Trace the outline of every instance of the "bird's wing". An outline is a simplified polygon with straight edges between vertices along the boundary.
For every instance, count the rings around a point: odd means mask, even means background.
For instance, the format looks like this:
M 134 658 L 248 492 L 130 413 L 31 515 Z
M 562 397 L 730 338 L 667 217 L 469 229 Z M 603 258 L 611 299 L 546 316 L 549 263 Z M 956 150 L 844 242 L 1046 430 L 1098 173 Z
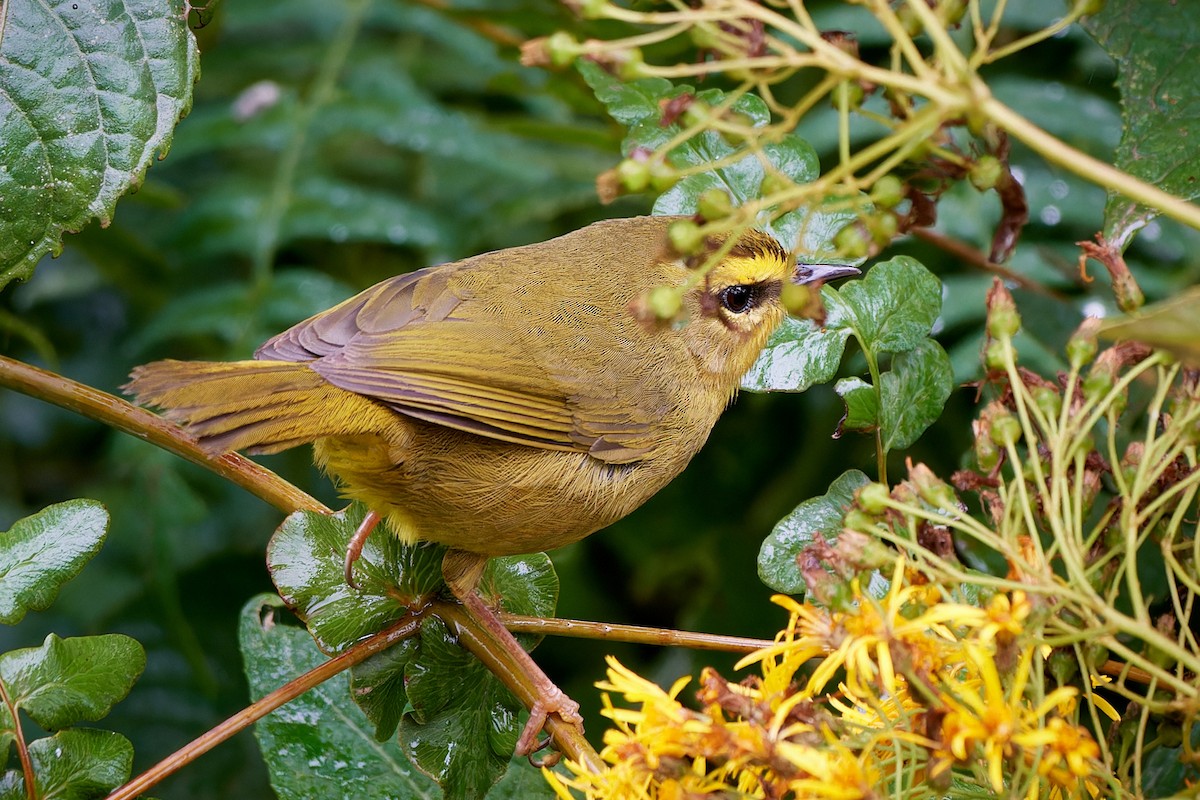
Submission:
M 603 376 L 555 368 L 528 331 L 500 325 L 469 299 L 455 295 L 442 268 L 396 277 L 273 338 L 256 352 L 256 358 L 311 362 L 309 366 L 331 384 L 377 400 L 406 415 L 486 437 L 545 449 L 586 452 L 608 463 L 628 463 L 643 459 L 651 445 L 656 414 L 620 402 L 621 412 L 612 412 L 614 397 Z

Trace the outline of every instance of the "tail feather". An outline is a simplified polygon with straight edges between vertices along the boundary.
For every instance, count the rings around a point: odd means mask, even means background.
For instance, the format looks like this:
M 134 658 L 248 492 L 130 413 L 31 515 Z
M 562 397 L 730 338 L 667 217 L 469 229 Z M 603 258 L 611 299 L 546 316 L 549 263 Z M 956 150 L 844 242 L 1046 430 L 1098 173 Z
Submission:
M 136 367 L 122 390 L 135 396 L 139 403 L 161 407 L 166 417 L 184 425 L 210 453 L 246 450 L 257 453 L 273 453 L 327 436 L 360 432 L 362 419 L 378 414 L 378 405 L 360 395 L 334 387 L 305 364 L 277 361 L 199 362 L 165 360 Z M 356 407 L 365 403 L 375 414 L 356 414 Z

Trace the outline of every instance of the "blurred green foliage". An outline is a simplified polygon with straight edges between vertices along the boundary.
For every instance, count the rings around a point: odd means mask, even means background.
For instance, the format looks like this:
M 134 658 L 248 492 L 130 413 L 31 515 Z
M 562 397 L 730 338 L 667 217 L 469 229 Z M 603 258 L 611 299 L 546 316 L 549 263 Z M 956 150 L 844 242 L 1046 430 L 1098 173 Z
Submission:
M 579 75 L 520 67 L 516 42 L 582 24 L 549 0 L 417 4 L 391 0 L 293 0 L 285 4 L 248 0 L 221 5 L 198 35 L 203 68 L 192 114 L 179 126 L 169 158 L 151 168 L 141 189 L 120 204 L 113 224 L 68 237 L 63 255 L 40 264 L 31 281 L 0 293 L 0 350 L 114 392 L 134 365 L 156 358 L 245 358 L 264 338 L 384 277 L 435 262 L 551 237 L 601 217 L 646 213 L 652 198 L 623 199 L 606 208 L 595 200 L 594 177 L 617 162 L 624 130 L 609 119 Z M 248 598 L 271 589 L 262 553 L 280 515 L 220 480 L 136 440 L 7 390 L 0 402 L 0 528 L 55 501 L 92 497 L 107 505 L 112 519 L 107 546 L 47 612 L 31 613 L 19 626 L 0 628 L 0 651 L 39 644 L 47 634 L 126 633 L 146 647 L 146 674 L 105 722 L 133 741 L 137 773 L 244 705 L 248 696 L 237 648 L 239 613 Z M 801 395 L 745 395 L 728 411 L 687 473 L 635 514 L 602 533 L 552 554 L 562 585 L 559 615 L 769 637 L 783 620 L 756 574 L 756 554 L 774 524 L 801 501 L 825 494 L 833 477 L 850 468 L 874 469 L 874 443 L 867 437 L 832 440 L 843 405 L 829 385 Z M 1018 345 L 1029 366 L 1053 372 L 1065 337 L 1093 304 L 1112 305 L 1103 275 L 1086 284 L 1077 273 L 1075 241 L 1089 237 L 1102 225 L 1105 193 L 1015 147 L 1012 159 L 1028 195 L 1032 219 L 1009 266 L 1038 288 L 1015 290 L 1027 324 Z M 1112 61 L 1082 30 L 1076 28 L 990 70 L 996 96 L 1076 147 L 1110 161 L 1121 131 Z M 951 357 L 956 385 L 977 378 L 986 288 L 992 279 L 926 242 L 905 239 L 885 253 L 914 255 L 943 280 L 943 310 L 934 332 Z M 538 662 L 589 712 L 593 733 L 600 729 L 593 689 L 608 651 L 647 676 L 667 680 L 710 662 L 728 670 L 732 658 L 593 642 L 547 640 L 537 651 Z M 244 733 L 160 787 L 161 797 L 268 797 L 266 773 L 252 738 Z M 1200 281 L 1198 236 L 1167 222 L 1150 222 L 1126 256 L 1150 299 Z M 896 475 L 906 454 L 948 475 L 969 445 L 973 392 L 956 389 L 935 434 L 892 456 Z M 939 205 L 938 231 L 986 251 L 1000 210 L 996 199 L 963 183 Z M 300 450 L 262 461 L 332 505 L 336 495 Z M 836 113 L 831 107 L 806 116 L 798 131 L 827 165 L 836 157 Z M 863 50 L 879 46 L 854 7 L 812 2 L 811 13 L 823 27 L 859 30 Z M 1042 26 L 1050 12 L 1034 0 L 1009 3 L 1012 34 Z M 847 375 L 866 369 L 852 358 Z

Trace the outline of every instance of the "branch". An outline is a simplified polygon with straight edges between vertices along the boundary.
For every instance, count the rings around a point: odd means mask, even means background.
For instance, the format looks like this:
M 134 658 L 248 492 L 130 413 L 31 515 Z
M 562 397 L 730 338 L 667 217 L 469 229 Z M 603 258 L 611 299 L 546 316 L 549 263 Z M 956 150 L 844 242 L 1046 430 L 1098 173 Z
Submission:
M 101 422 L 158 446 L 227 479 L 286 514 L 299 510 L 332 513 L 324 505 L 277 475 L 244 457 L 234 453 L 218 455 L 205 451 L 183 429 L 151 412 L 131 404 L 125 400 L 61 376 L 0 355 L 0 386 L 4 386 Z
M 398 621 L 389 627 L 352 647 L 340 655 L 301 675 L 240 711 L 194 740 L 110 794 L 105 800 L 132 800 L 181 768 L 290 701 L 341 672 L 417 633 L 427 611 L 427 607 Z

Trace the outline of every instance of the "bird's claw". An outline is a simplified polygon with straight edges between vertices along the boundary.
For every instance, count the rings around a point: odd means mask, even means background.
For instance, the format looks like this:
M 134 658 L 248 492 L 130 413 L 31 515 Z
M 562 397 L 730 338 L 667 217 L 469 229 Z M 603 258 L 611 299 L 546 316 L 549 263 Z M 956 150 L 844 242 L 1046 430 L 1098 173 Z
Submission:
M 538 742 L 538 736 L 544 727 L 550 714 L 556 714 L 565 722 L 582 726 L 582 718 L 579 712 L 579 704 L 555 687 L 552 693 L 538 698 L 530 710 L 530 717 L 517 743 L 515 752 L 519 756 L 528 756 L 540 749 Z

